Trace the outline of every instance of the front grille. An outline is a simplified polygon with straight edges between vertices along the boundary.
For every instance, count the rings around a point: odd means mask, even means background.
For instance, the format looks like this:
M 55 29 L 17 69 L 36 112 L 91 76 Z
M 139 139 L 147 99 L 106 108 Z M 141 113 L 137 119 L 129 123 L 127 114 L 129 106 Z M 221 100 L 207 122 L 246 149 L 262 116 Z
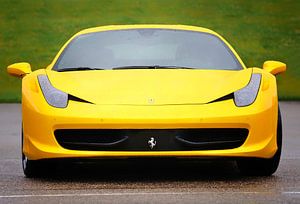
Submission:
M 54 132 L 57 142 L 63 147 L 67 149 L 76 150 L 110 151 L 177 151 L 200 150 L 209 150 L 230 149 L 239 147 L 244 143 L 248 135 L 248 129 L 240 128 L 202 128 L 200 129 L 59 129 Z M 151 148 L 151 143 L 155 145 Z

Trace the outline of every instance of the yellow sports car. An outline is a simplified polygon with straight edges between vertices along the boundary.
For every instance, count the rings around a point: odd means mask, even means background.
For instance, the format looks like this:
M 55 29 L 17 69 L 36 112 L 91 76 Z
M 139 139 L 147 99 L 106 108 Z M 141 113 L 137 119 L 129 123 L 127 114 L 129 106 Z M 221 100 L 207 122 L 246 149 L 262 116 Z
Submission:
M 92 158 L 172 157 L 177 158 L 225 158 L 236 160 L 242 174 L 251 175 L 271 175 L 276 171 L 280 158 L 282 139 L 282 131 L 275 75 L 285 71 L 286 64 L 276 61 L 266 61 L 261 68 L 247 68 L 232 47 L 218 34 L 208 29 L 199 27 L 179 25 L 115 25 L 86 29 L 76 34 L 63 46 L 49 66 L 32 72 L 29 63 L 16 63 L 7 67 L 8 74 L 22 78 L 22 161 L 24 174 L 29 177 L 36 176 L 39 172 L 39 165 L 43 160 L 73 158 L 79 159 Z

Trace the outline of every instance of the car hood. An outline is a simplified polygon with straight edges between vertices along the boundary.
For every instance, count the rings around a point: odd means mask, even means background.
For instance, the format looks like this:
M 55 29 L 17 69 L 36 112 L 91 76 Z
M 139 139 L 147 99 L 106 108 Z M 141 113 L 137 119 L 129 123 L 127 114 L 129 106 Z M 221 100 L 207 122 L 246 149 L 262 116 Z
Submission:
M 48 70 L 46 72 L 51 83 L 55 87 L 69 94 L 92 103 L 97 104 L 124 105 L 150 105 L 201 104 L 208 103 L 233 92 L 246 86 L 251 77 L 252 69 L 248 69 L 236 71 L 216 70 L 197 70 L 175 69 L 151 69 L 147 70 L 143 69 L 130 69 L 128 70 L 97 70 L 81 71 L 59 72 Z

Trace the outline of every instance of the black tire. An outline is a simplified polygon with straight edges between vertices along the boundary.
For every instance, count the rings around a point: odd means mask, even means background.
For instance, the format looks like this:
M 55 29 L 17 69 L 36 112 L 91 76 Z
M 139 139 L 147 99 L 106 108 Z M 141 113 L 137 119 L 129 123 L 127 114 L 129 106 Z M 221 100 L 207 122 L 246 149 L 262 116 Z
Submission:
M 40 176 L 40 171 L 41 171 L 39 162 L 37 161 L 28 160 L 28 159 L 22 152 L 22 164 L 24 175 L 28 178 L 34 178 Z
M 37 177 L 40 175 L 41 169 L 41 165 L 40 161 L 36 161 L 30 160 L 26 157 L 23 151 L 23 144 L 24 140 L 23 135 L 23 130 L 22 133 L 22 140 L 21 144 L 22 160 L 22 166 L 24 175 L 28 178 L 32 178 Z
M 278 108 L 278 112 L 277 133 L 277 144 L 278 148 L 275 154 L 272 158 L 268 159 L 254 158 L 246 158 L 238 160 L 237 163 L 239 169 L 242 175 L 251 176 L 269 176 L 273 174 L 277 169 L 279 165 L 281 155 L 282 143 L 282 126 L 281 113 L 279 107 Z

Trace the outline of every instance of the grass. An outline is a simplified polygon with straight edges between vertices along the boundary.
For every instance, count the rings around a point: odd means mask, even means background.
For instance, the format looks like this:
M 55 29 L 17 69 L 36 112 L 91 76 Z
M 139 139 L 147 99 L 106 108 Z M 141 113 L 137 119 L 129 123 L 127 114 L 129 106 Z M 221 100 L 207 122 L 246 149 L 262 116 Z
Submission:
M 51 61 L 64 42 L 76 32 L 82 29 L 95 26 L 114 24 L 129 24 L 152 23 L 196 25 L 213 29 L 222 35 L 233 45 L 248 67 L 254 66 L 261 67 L 264 61 L 269 59 L 283 61 L 288 65 L 287 73 L 278 77 L 279 95 L 281 99 L 300 100 L 300 50 L 300 1 L 292 0 L 262 0 L 258 1 L 232 0 L 116 0 L 0 0 L 0 88 L 0 102 L 19 102 L 21 97 L 21 80 L 8 76 L 6 72 L 7 65 L 17 62 L 24 61 L 30 62 L 34 70 L 46 67 Z

